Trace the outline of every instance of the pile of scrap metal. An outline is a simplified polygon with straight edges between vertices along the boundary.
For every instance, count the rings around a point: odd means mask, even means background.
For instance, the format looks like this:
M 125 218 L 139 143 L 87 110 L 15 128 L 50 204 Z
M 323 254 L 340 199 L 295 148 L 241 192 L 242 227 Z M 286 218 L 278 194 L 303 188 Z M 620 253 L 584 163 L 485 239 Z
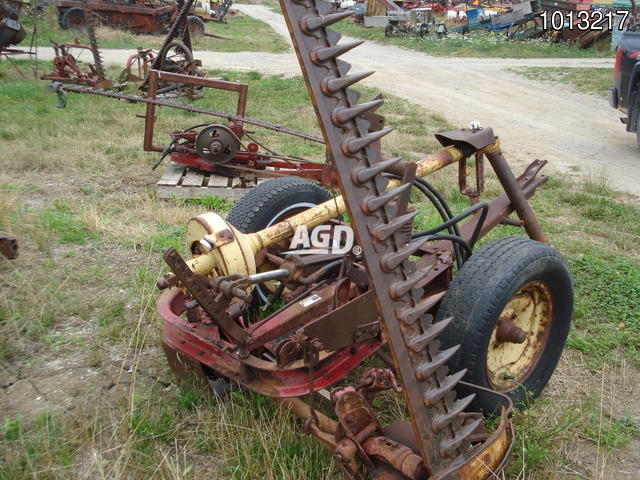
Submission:
M 535 37 L 544 34 L 545 30 L 540 16 L 541 12 L 541 8 L 539 0 L 529 0 L 515 4 L 504 12 L 490 17 L 491 23 L 489 30 L 503 34 L 510 38 L 517 39 L 522 39 Z
M 26 38 L 26 31 L 19 21 L 19 15 L 21 4 L 23 2 L 0 2 L 0 52 L 4 53 L 8 51 L 10 46 L 19 44 Z
M 204 21 L 214 21 L 220 23 L 225 23 L 226 21 L 225 17 L 228 13 L 230 8 L 233 4 L 232 0 L 212 0 L 208 1 L 196 1 L 194 4 L 194 13 Z
M 599 40 L 610 35 L 624 9 L 615 9 L 615 5 L 608 9 L 602 6 L 593 6 L 591 0 L 574 1 L 564 0 L 526 0 L 510 4 L 494 4 L 477 1 L 470 3 L 462 10 L 460 6 L 453 8 L 449 7 L 446 11 L 436 10 L 433 4 L 421 2 L 403 2 L 401 7 L 392 0 L 372 0 L 368 3 L 364 19 L 365 27 L 385 27 L 385 35 L 400 34 L 417 34 L 422 37 L 432 28 L 431 22 L 416 23 L 410 12 L 432 8 L 433 13 L 446 13 L 448 20 L 439 23 L 439 27 L 432 36 L 438 36 L 454 33 L 466 34 L 474 30 L 485 30 L 494 32 L 508 38 L 520 40 L 550 34 L 553 39 L 559 42 L 571 42 L 582 48 L 587 48 Z
M 604 7 L 596 7 L 592 4 L 592 0 L 573 1 L 565 0 L 541 0 L 545 26 L 547 30 L 551 31 L 558 42 L 568 42 L 576 44 L 581 48 L 587 48 L 591 46 L 597 41 L 611 35 L 614 25 L 614 18 L 623 12 L 619 10 L 610 10 Z

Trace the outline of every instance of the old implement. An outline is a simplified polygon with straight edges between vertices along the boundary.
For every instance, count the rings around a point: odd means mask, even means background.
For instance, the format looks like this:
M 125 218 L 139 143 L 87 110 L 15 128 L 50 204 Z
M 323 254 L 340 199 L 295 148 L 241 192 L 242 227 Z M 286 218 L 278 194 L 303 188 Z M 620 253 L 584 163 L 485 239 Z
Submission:
M 0 235 L 0 255 L 1 255 L 8 259 L 13 259 L 17 258 L 18 254 L 18 243 L 16 238 L 11 236 Z
M 502 469 L 509 457 L 515 435 L 508 417 L 513 402 L 524 405 L 543 390 L 559 358 L 569 329 L 573 300 L 572 278 L 562 257 L 549 244 L 527 200 L 547 178 L 537 174 L 545 162 L 535 161 L 517 179 L 509 169 L 493 130 L 474 124 L 467 129 L 436 135 L 444 149 L 415 163 L 383 156 L 380 141 L 389 132 L 380 116 L 373 127 L 370 114 L 384 102 L 379 98 L 357 105 L 359 94 L 348 88 L 371 73 L 349 74 L 350 66 L 337 58 L 358 44 L 339 44 L 340 35 L 326 28 L 351 13 L 329 14 L 330 5 L 310 0 L 280 1 L 322 132 L 335 185 L 342 195 L 333 197 L 321 188 L 300 178 L 279 178 L 260 184 L 238 202 L 226 220 L 212 213 L 197 216 L 187 224 L 187 244 L 192 258 L 186 261 L 172 248 L 163 256 L 173 272 L 157 282 L 163 292 L 157 306 L 163 320 L 163 346 L 172 369 L 180 380 L 217 389 L 226 378 L 262 395 L 277 398 L 305 419 L 305 429 L 329 449 L 347 479 L 489 479 Z M 471 198 L 471 207 L 454 216 L 441 196 L 423 177 L 451 165 L 458 165 L 461 191 Z M 411 421 L 383 425 L 371 406 L 373 397 L 385 389 L 403 395 Z M 428 196 L 444 219 L 440 225 L 423 231 L 413 231 L 417 209 L 409 202 L 414 188 Z M 475 242 L 502 222 L 522 226 L 530 238 L 511 237 L 495 240 L 473 252 Z M 489 203 L 481 202 L 485 157 L 505 191 Z M 387 365 L 361 370 L 352 387 L 345 385 L 351 374 L 369 356 L 377 354 Z M 330 405 L 322 412 L 313 393 L 329 388 Z M 487 432 L 483 414 L 499 416 L 498 426 Z M 475 186 L 467 186 L 467 169 L 475 164 Z M 280 307 L 268 314 L 265 309 L 278 300 Z M 309 395 L 308 404 L 297 398 Z

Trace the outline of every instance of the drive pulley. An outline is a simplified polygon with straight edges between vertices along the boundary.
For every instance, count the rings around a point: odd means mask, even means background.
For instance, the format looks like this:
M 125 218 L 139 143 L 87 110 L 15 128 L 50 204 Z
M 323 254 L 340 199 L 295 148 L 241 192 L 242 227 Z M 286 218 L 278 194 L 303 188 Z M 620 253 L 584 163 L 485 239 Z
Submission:
M 239 138 L 227 127 L 223 125 L 215 124 L 206 127 L 200 131 L 197 135 L 195 144 L 198 155 L 204 160 L 215 165 L 222 165 L 228 163 L 234 156 L 240 146 Z

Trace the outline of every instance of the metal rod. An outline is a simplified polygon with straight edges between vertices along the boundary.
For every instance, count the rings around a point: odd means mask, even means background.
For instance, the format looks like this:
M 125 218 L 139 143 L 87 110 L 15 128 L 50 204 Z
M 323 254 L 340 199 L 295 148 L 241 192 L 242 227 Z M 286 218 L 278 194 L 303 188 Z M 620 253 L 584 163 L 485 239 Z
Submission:
M 510 169 L 500 149 L 500 143 L 497 138 L 493 145 L 485 148 L 484 152 L 492 166 L 501 184 L 519 218 L 523 221 L 525 230 L 531 239 L 544 243 L 549 243 L 525 195 L 519 185 L 513 173 Z
M 312 228 L 346 212 L 346 207 L 342 196 L 337 196 L 331 199 L 263 230 L 248 235 L 253 252 L 256 253 L 267 247 L 292 236 L 298 227 L 303 226 Z M 448 147 L 437 153 L 427 156 L 417 162 L 416 176 L 425 176 L 449 165 L 456 163 L 465 156 L 463 150 L 453 147 Z M 387 189 L 393 188 L 400 185 L 400 180 L 390 180 Z
M 256 284 L 261 283 L 268 281 L 281 279 L 287 277 L 290 273 L 288 269 L 283 268 L 271 271 L 249 275 L 252 284 Z

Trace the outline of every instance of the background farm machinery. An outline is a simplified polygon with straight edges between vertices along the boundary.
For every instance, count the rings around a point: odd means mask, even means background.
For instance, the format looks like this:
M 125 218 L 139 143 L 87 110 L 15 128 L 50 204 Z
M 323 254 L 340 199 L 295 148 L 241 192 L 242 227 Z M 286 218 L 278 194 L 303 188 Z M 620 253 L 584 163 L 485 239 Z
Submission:
M 0 2 L 0 51 L 3 51 L 11 45 L 17 45 L 25 39 L 26 33 L 23 27 L 19 21 L 19 10 L 15 9 L 16 4 L 11 5 L 10 3 Z
M 336 196 L 301 178 L 275 178 L 255 187 L 235 205 L 226 219 L 210 212 L 193 218 L 187 225 L 187 247 L 192 259 L 185 260 L 172 248 L 163 255 L 172 272 L 157 282 L 163 291 L 157 309 L 164 320 L 163 343 L 170 365 L 181 381 L 221 393 L 229 379 L 254 392 L 281 400 L 304 419 L 305 430 L 329 449 L 346 478 L 408 479 L 488 479 L 498 473 L 507 462 L 514 438 L 508 415 L 512 402 L 524 405 L 541 392 L 553 372 L 568 333 L 573 303 L 572 278 L 562 257 L 549 244 L 527 200 L 547 179 L 537 174 L 545 162 L 535 161 L 516 179 L 501 153 L 500 142 L 490 129 L 474 124 L 468 129 L 436 135 L 444 150 L 413 163 L 382 155 L 383 118 L 373 113 L 384 101 L 380 98 L 358 105 L 359 95 L 349 87 L 369 74 L 348 74 L 350 66 L 338 58 L 358 44 L 338 44 L 340 36 L 326 27 L 350 14 L 329 14 L 330 5 L 309 0 L 281 1 L 281 5 L 320 125 L 332 174 L 326 178 L 342 195 Z M 233 124 L 225 128 L 211 126 L 176 137 L 226 165 L 239 151 L 216 149 L 239 138 L 241 131 Z M 460 191 L 471 198 L 471 207 L 454 216 L 439 193 L 423 177 L 451 165 L 458 165 Z M 410 420 L 384 426 L 373 410 L 373 398 L 382 391 L 402 393 Z M 413 187 L 426 195 L 443 218 L 440 224 L 423 231 L 414 231 L 415 208 L 410 202 Z M 494 240 L 473 253 L 475 242 L 501 223 L 521 225 L 530 238 L 510 237 Z M 485 156 L 505 191 L 490 203 L 482 201 Z M 360 380 L 348 374 L 375 353 L 384 364 L 361 371 Z M 487 432 L 480 412 L 501 417 L 496 428 Z M 467 185 L 467 166 L 475 167 L 476 184 Z M 332 387 L 323 406 L 316 393 Z M 519 220 L 507 218 L 515 211 Z
M 163 44 L 157 53 L 150 49 L 138 49 L 137 53 L 128 58 L 125 68 L 118 78 L 118 84 L 106 78 L 105 70 L 99 48 L 96 33 L 98 16 L 84 1 L 83 18 L 86 14 L 86 28 L 89 35 L 90 45 L 71 43 L 59 44 L 53 41 L 56 55 L 54 59 L 54 71 L 40 78 L 63 84 L 78 84 L 102 90 L 113 88 L 122 90 L 128 82 L 139 82 L 138 91 L 143 94 L 147 90 L 149 71 L 153 69 L 195 76 L 205 76 L 199 68 L 202 64 L 193 57 L 191 38 L 192 29 L 189 20 L 189 12 L 194 0 L 180 2 L 180 9 L 172 18 L 172 22 Z M 93 63 L 88 63 L 85 69 L 78 63 L 79 57 L 84 51 L 93 57 Z M 165 87 L 164 93 L 170 90 L 177 90 L 181 92 L 180 83 Z M 54 90 L 62 96 L 63 92 L 57 83 Z M 92 93 L 91 89 L 76 90 L 83 93 Z M 193 96 L 193 89 L 187 89 L 187 93 Z M 140 96 L 133 96 L 132 100 L 136 100 Z
M 142 0 L 121 0 L 117 1 L 97 0 L 56 0 L 56 5 L 58 12 L 58 23 L 61 28 L 73 31 L 82 31 L 88 28 L 88 18 L 86 10 L 90 9 L 97 18 L 97 23 L 137 33 L 152 34 L 165 34 L 185 2 L 166 2 L 154 3 Z M 223 21 L 232 3 L 231 0 L 226 0 L 219 2 L 190 2 L 189 14 L 187 21 L 193 35 L 201 35 L 205 33 L 204 21 Z

